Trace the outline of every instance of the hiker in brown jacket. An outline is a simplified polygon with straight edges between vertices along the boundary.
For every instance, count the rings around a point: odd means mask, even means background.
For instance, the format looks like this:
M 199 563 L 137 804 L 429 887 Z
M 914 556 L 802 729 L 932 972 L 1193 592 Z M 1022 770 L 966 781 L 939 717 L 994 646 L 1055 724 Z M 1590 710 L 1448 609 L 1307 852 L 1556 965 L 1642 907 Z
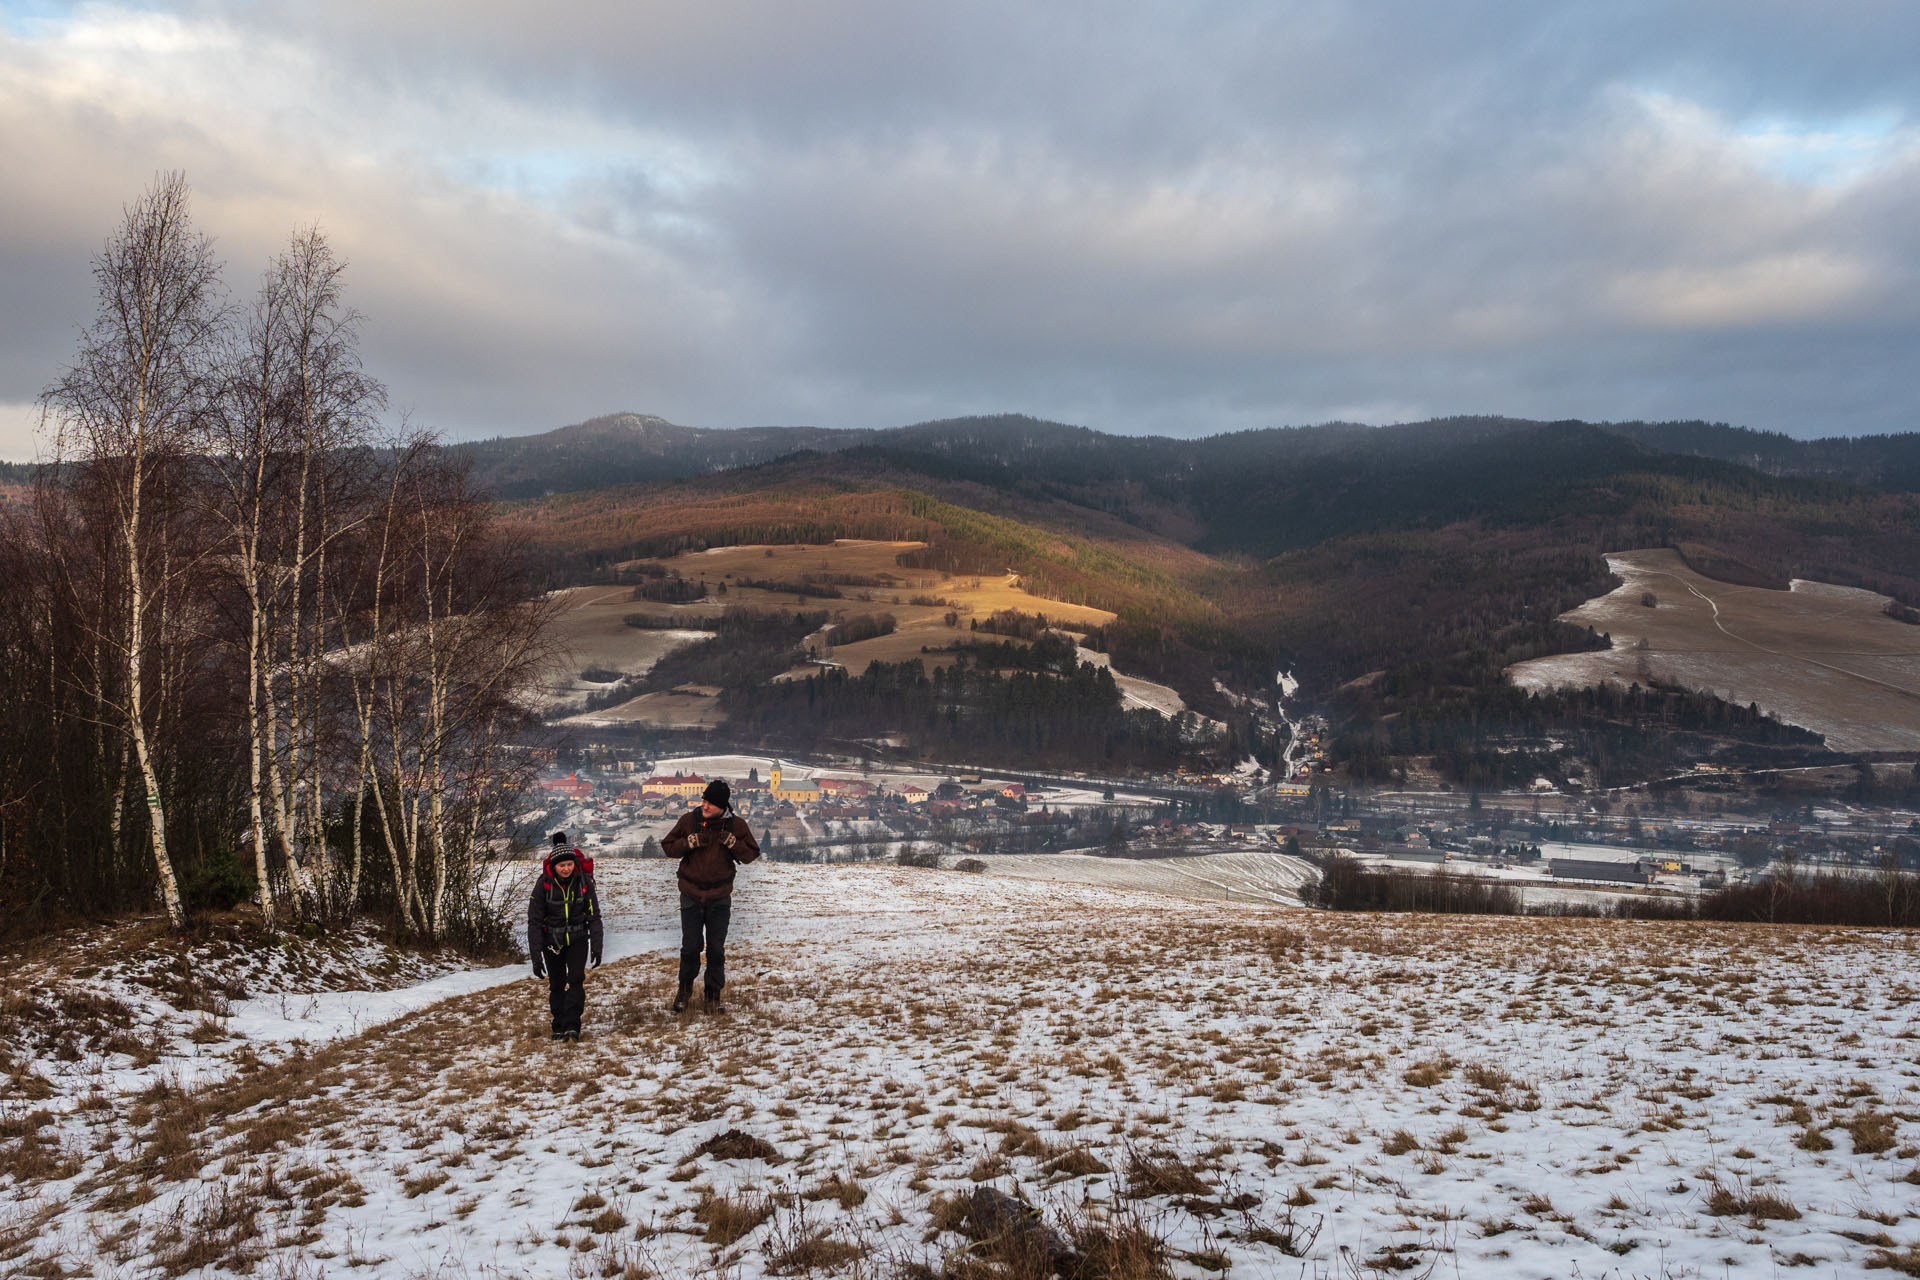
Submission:
M 680 858 L 678 871 L 682 932 L 681 957 L 673 1012 L 683 1012 L 689 1003 L 693 981 L 700 973 L 703 942 L 706 955 L 704 999 L 707 1012 L 721 1012 L 725 972 L 724 947 L 731 915 L 731 895 L 736 867 L 758 858 L 760 849 L 745 821 L 731 810 L 729 783 L 716 778 L 706 786 L 701 806 L 682 816 L 660 845 L 666 856 Z

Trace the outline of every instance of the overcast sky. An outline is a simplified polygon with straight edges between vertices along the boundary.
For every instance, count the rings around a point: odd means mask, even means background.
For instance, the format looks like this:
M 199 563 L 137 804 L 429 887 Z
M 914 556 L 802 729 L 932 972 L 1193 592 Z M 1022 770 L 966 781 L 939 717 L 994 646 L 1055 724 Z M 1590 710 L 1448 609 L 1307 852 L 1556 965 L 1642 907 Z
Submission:
M 539 6 L 444 0 L 83 6 L 0 0 L 0 457 L 32 455 L 31 403 L 68 360 L 93 304 L 89 266 L 125 204 L 162 169 L 183 168 L 240 296 L 297 224 L 317 221 L 350 264 L 350 298 L 368 316 L 364 354 L 399 408 L 455 437 L 530 432 L 625 408 L 692 425 L 887 425 L 971 412 L 1021 411 L 1116 431 L 1185 435 L 1341 418 L 1377 422 L 1473 412 L 1598 419 L 1699 417 L 1811 436 L 1920 428 L 1920 7 L 1909 0 L 1298 2 L 763 0 Z

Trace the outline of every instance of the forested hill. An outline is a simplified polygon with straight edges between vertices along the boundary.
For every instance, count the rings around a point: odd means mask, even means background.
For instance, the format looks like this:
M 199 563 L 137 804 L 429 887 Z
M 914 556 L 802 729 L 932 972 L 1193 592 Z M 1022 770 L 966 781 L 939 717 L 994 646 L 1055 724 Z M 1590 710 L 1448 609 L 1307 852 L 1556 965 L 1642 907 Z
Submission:
M 498 438 L 453 446 L 474 461 L 480 481 L 500 498 L 517 499 L 625 484 L 669 481 L 768 462 L 794 454 L 868 448 L 917 468 L 938 459 L 938 472 L 1001 486 L 1010 472 L 1082 490 L 1137 485 L 1162 498 L 1183 499 L 1213 471 L 1226 473 L 1227 484 L 1247 470 L 1295 472 L 1318 463 L 1337 469 L 1356 461 L 1396 456 L 1410 464 L 1478 446 L 1498 453 L 1513 437 L 1615 437 L 1648 452 L 1721 461 L 1774 476 L 1824 479 L 1895 492 L 1920 492 L 1920 434 L 1806 440 L 1701 421 L 1600 423 L 1461 416 L 1377 428 L 1345 423 L 1263 429 L 1199 438 L 1115 435 L 1016 414 L 960 417 L 885 429 L 812 427 L 694 428 L 646 415 L 621 412 L 535 435 Z
M 814 536 L 908 536 L 925 521 L 884 518 L 858 495 L 883 489 L 927 495 L 952 507 L 940 520 L 939 567 L 975 572 L 1044 572 L 1046 529 L 1115 549 L 1123 563 L 1260 563 L 1295 584 L 1335 573 L 1354 590 L 1395 581 L 1391 566 L 1444 546 L 1464 555 L 1495 547 L 1580 561 L 1599 573 L 1602 550 L 1682 543 L 1757 582 L 1779 584 L 1797 575 L 1868 587 L 1920 605 L 1920 500 L 1907 491 L 1762 470 L 1700 451 L 1656 449 L 1654 441 L 1731 446 L 1725 429 L 1701 423 L 1605 425 L 1467 416 L 1382 428 L 1340 424 L 1243 432 L 1194 440 L 1117 436 L 1017 415 L 949 419 L 882 431 L 837 432 L 770 428 L 753 433 L 703 432 L 630 417 L 597 421 L 525 442 L 531 460 L 541 439 L 560 454 L 537 498 L 516 503 L 516 518 L 537 545 L 594 562 L 702 542 L 737 541 L 756 529 L 802 540 Z M 566 492 L 556 487 L 566 465 L 626 447 L 652 483 Z M 1211 593 L 1246 589 L 1246 576 L 1213 573 Z M 1904 438 L 1895 437 L 1879 456 L 1893 475 Z M 1566 573 L 1568 590 L 1593 587 L 1594 573 Z M 727 470 L 717 458 L 776 455 Z M 1001 519 L 991 527 L 958 516 L 968 510 Z M 611 462 L 595 462 L 602 480 L 620 472 Z
M 1799 440 L 1780 434 L 1714 424 L 1689 422 L 1656 424 L 1635 423 L 1607 424 L 1605 429 L 1660 451 L 1689 454 L 1736 463 L 1773 475 L 1829 478 L 1861 486 L 1899 492 L 1920 492 L 1920 432 L 1858 437 L 1839 437 Z
M 1773 475 L 1715 457 L 1660 450 L 1607 426 L 1476 417 L 1383 428 L 1341 424 L 1239 433 L 1198 440 L 1118 436 L 1010 415 L 945 421 L 831 438 L 832 452 L 801 452 L 711 476 L 545 497 L 511 504 L 510 520 L 565 579 L 626 559 L 721 543 L 883 537 L 931 541 L 916 565 L 978 574 L 1019 571 L 1043 594 L 1119 611 L 1131 669 L 1169 681 L 1204 705 L 1214 676 L 1263 671 L 1284 660 L 1324 690 L 1370 672 L 1421 671 L 1388 686 L 1427 690 L 1495 685 L 1505 663 L 1589 642 L 1555 627 L 1553 616 L 1609 586 L 1602 552 L 1633 547 L 1677 545 L 1704 571 L 1782 587 L 1794 575 L 1862 586 L 1920 605 L 1920 499 L 1828 479 Z
M 1608 427 L 1573 421 L 1548 423 L 1500 418 L 1455 418 L 1381 429 L 1342 424 L 1245 432 L 1193 440 L 1116 436 L 1013 416 L 932 423 L 880 433 L 825 458 L 793 459 L 760 468 L 761 475 L 807 472 L 852 480 L 886 474 L 985 509 L 1070 521 L 1079 512 L 1215 555 L 1273 557 L 1348 536 L 1437 529 L 1467 521 L 1498 530 L 1542 526 L 1631 527 L 1657 543 L 1717 528 L 1739 545 L 1723 549 L 1737 558 L 1768 559 L 1771 576 L 1780 580 L 1845 560 L 1793 535 L 1823 528 L 1896 529 L 1913 504 L 1900 497 L 1833 480 L 1769 474 L 1715 457 L 1659 450 Z M 1847 580 L 1902 594 L 1906 565 L 1893 574 L 1851 575 Z
M 25 498 L 40 470 L 36 465 L 0 462 L 0 509 Z
M 473 460 L 479 482 L 499 497 L 513 499 L 599 488 L 606 485 L 681 479 L 754 464 L 801 450 L 829 450 L 866 436 L 864 432 L 803 427 L 769 427 L 728 430 L 683 427 L 653 416 L 621 412 L 537 435 L 499 438 L 455 445 L 452 450 Z

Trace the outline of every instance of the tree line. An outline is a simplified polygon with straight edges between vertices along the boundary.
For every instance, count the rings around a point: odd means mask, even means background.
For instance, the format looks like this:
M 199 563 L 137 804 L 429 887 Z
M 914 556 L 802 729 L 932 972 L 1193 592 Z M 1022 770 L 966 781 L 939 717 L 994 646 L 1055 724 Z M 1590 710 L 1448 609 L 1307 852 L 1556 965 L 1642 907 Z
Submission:
M 490 503 L 428 433 L 382 431 L 385 388 L 361 367 L 358 316 L 344 298 L 344 265 L 317 227 L 297 230 L 244 303 L 227 299 L 211 240 L 193 224 L 185 178 L 167 174 L 129 206 L 93 267 L 97 307 L 69 365 L 42 397 L 54 455 L 25 499 L 0 514 L 0 685 L 0 895 L 9 929 L 42 928 L 64 917 L 159 905 L 176 927 L 193 907 L 227 908 L 252 897 L 269 928 L 371 912 L 420 939 L 479 942 L 493 924 L 477 892 L 479 866 L 526 780 L 508 739 L 527 719 L 518 695 L 547 656 L 548 605 L 529 602 L 525 569 L 491 528 Z
M 1697 895 L 1621 895 L 1609 901 L 1552 901 L 1528 904 L 1518 889 L 1505 882 L 1455 872 L 1414 870 L 1365 864 L 1338 853 L 1322 862 L 1320 878 L 1303 891 L 1308 904 L 1336 910 L 1470 914 L 1596 917 L 1649 920 L 1695 920 L 1752 923 L 1920 927 L 1920 877 L 1888 856 L 1876 867 L 1855 871 L 1823 870 L 1807 875 L 1793 860 L 1783 860 L 1755 879 Z
M 1651 769 L 1677 768 L 1686 760 L 1713 754 L 1715 743 L 1740 743 L 1748 755 L 1770 752 L 1797 759 L 1822 748 L 1821 736 L 1770 717 L 1752 703 L 1743 707 L 1714 696 L 1663 684 L 1610 685 L 1530 691 L 1508 684 L 1489 684 L 1440 700 L 1411 704 L 1390 717 L 1364 711 L 1382 704 L 1363 689 L 1349 695 L 1360 710 L 1330 744 L 1329 753 L 1358 781 L 1391 781 L 1405 758 L 1427 756 L 1440 775 L 1468 787 L 1490 789 L 1523 786 L 1540 776 L 1563 779 L 1571 761 L 1586 761 L 1596 784 L 1611 787 L 1640 779 Z
M 731 687 L 721 697 L 733 726 L 795 741 L 831 737 L 873 738 L 891 733 L 905 734 L 922 752 L 959 756 L 987 752 L 1000 761 L 1158 770 L 1175 767 L 1186 753 L 1179 725 L 1150 710 L 1126 710 L 1110 670 L 1080 663 L 1067 673 L 1019 670 L 1008 672 L 962 666 L 927 668 L 919 658 L 897 663 L 874 662 L 858 677 L 838 668 L 761 688 Z

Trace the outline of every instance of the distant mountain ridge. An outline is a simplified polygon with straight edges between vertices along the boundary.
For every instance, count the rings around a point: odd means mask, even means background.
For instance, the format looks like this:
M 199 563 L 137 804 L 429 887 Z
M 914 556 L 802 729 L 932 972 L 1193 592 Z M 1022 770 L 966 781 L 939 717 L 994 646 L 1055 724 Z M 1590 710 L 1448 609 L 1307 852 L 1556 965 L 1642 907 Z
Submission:
M 1857 437 L 1836 437 L 1802 440 L 1775 433 L 1701 422 L 1637 423 L 1604 424 L 1602 428 L 1662 451 L 1715 458 L 1753 468 L 1767 474 L 1825 478 L 1895 492 L 1920 492 L 1920 432 Z
M 498 438 L 452 446 L 474 460 L 480 481 L 501 498 L 517 499 L 625 484 L 670 481 L 763 464 L 796 454 L 871 449 L 903 463 L 936 458 L 944 471 L 973 471 L 982 482 L 999 484 L 1013 471 L 1040 468 L 1079 485 L 1144 484 L 1160 492 L 1184 476 L 1204 488 L 1209 469 L 1240 477 L 1248 465 L 1263 471 L 1398 455 L 1409 464 L 1496 442 L 1556 433 L 1583 438 L 1599 449 L 1598 436 L 1612 437 L 1647 451 L 1735 464 L 1770 476 L 1823 479 L 1892 492 L 1920 492 L 1920 433 L 1806 440 L 1701 421 L 1597 423 L 1464 415 L 1378 427 L 1338 421 L 1314 426 L 1266 428 L 1199 438 L 1118 435 L 1018 414 L 958 417 L 887 428 L 778 427 L 702 428 L 679 425 L 654 415 L 618 412 L 534 435 Z
M 473 459 L 480 481 L 500 498 L 513 499 L 598 488 L 607 485 L 681 479 L 751 465 L 799 451 L 836 449 L 866 434 L 852 429 L 797 427 L 764 427 L 725 429 L 683 427 L 656 416 L 622 412 L 530 436 L 502 437 L 450 446 L 453 451 Z

